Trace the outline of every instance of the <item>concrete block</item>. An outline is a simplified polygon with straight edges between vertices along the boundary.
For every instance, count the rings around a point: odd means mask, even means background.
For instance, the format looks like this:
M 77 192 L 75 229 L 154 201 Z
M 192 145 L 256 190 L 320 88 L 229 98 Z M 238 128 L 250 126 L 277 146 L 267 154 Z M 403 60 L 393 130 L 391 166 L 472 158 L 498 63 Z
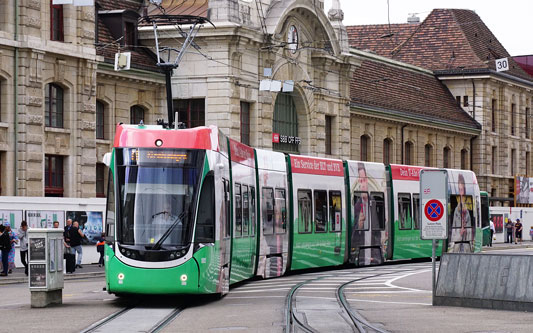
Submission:
M 50 305 L 57 304 L 62 304 L 62 289 L 56 289 L 58 290 L 42 291 L 31 291 L 31 308 L 41 308 L 46 307 Z

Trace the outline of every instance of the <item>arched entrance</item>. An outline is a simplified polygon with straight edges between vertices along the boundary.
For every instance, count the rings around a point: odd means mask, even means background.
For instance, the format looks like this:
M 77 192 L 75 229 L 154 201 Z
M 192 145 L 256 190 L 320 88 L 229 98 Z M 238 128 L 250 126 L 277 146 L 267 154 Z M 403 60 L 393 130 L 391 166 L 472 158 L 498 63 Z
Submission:
M 276 99 L 274 110 L 273 123 L 273 131 L 274 135 L 273 140 L 273 150 L 289 153 L 299 153 L 300 138 L 298 132 L 298 116 L 294 99 L 291 93 L 279 93 Z

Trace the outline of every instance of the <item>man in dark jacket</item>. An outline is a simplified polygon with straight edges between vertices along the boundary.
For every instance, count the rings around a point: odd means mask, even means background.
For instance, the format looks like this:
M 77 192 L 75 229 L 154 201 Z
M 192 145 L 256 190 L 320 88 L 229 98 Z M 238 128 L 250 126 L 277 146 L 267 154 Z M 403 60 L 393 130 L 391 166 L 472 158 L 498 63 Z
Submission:
M 2 264 L 3 271 L 0 274 L 0 276 L 7 276 L 8 274 L 8 256 L 11 249 L 11 244 L 8 232 L 6 230 L 5 226 L 0 224 L 0 245 Z

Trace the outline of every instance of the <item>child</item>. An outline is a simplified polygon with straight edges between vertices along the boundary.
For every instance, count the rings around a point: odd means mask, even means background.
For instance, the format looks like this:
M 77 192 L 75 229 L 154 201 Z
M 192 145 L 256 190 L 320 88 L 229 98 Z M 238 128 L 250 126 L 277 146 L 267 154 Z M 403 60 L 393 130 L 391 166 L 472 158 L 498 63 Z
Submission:
M 104 251 L 105 241 L 104 236 L 105 238 L 105 233 L 102 233 L 101 236 L 96 239 L 97 241 L 97 245 L 96 243 L 97 248 L 97 252 L 100 254 L 99 263 L 99 267 L 102 267 L 104 264 Z

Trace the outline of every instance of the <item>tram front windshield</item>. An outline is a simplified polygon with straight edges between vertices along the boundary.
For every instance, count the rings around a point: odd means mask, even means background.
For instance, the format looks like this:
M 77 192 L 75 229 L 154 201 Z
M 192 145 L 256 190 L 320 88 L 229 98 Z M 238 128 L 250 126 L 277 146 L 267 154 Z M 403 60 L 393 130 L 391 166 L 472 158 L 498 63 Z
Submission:
M 140 148 L 123 148 L 116 151 L 117 166 L 120 202 L 118 212 L 118 232 L 117 239 L 121 244 L 137 247 L 141 247 L 147 250 L 171 250 L 183 247 L 190 244 L 192 235 L 194 205 L 198 192 L 198 188 L 206 151 L 196 150 L 162 149 Z

